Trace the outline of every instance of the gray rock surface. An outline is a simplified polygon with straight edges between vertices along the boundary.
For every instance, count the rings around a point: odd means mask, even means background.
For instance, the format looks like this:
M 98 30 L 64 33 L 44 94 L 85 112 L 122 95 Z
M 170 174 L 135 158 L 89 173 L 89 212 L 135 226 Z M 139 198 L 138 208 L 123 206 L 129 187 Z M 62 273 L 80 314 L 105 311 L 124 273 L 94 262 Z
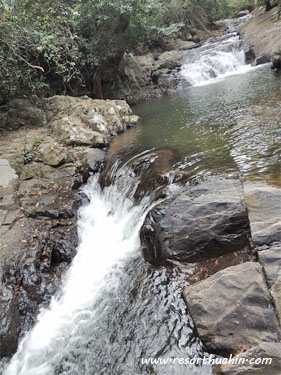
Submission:
M 246 263 L 228 268 L 219 272 L 207 279 L 185 288 L 183 294 L 185 300 L 199 334 L 199 336 L 209 352 L 223 355 L 236 354 L 242 347 L 247 350 L 264 342 L 274 342 L 279 340 L 280 336 L 280 327 L 272 304 L 270 295 L 265 282 L 261 265 L 254 262 L 246 262 Z
M 245 196 L 245 202 L 248 209 L 252 236 L 255 245 L 259 246 L 264 244 L 268 245 L 281 240 L 281 189 L 273 185 L 268 184 L 265 182 L 246 182 L 243 184 Z
M 67 151 L 53 139 L 49 139 L 49 140 L 42 143 L 39 147 L 38 152 L 40 156 L 40 160 L 45 164 L 51 166 L 58 166 L 66 162 L 67 160 Z
M 75 117 L 67 116 L 52 123 L 52 125 L 54 132 L 60 139 L 65 145 L 80 146 L 84 146 L 97 147 L 101 148 L 109 145 L 109 138 L 101 133 L 97 132 L 85 127 L 81 121 Z
M 270 62 L 275 52 L 279 52 L 281 47 L 281 41 L 280 37 L 281 29 L 281 20 L 278 16 L 278 7 L 275 7 L 266 13 L 264 7 L 258 7 L 254 12 L 252 17 L 249 21 L 241 25 L 239 31 L 242 37 L 247 44 L 253 49 L 256 59 L 257 64 L 261 64 L 263 63 Z
M 146 260 L 154 264 L 160 263 L 171 260 L 195 262 L 216 257 L 226 253 L 249 248 L 250 229 L 240 181 L 236 180 L 211 178 L 194 186 L 187 186 L 178 194 L 174 200 L 159 205 L 150 212 L 142 228 L 141 235 L 143 246 L 143 250 Z
M 242 362 L 244 358 L 244 363 L 236 364 L 225 364 L 221 366 L 217 366 L 214 370 L 214 375 L 281 375 L 281 343 L 271 342 L 263 343 L 244 352 L 233 358 L 233 359 Z M 249 362 L 253 360 L 258 362 L 256 364 L 252 364 Z M 260 360 L 265 362 L 263 363 L 258 363 Z M 268 361 L 267 359 L 272 359 L 272 361 Z
M 276 282 L 278 275 L 278 274 L 281 269 L 281 244 L 277 244 L 266 250 L 260 251 L 259 250 L 258 255 L 259 261 L 264 268 L 265 273 L 268 285 L 271 289 L 272 285 Z
M 84 171 L 97 172 L 103 164 L 105 156 L 105 152 L 103 150 L 91 148 L 77 147 L 73 150 L 69 150 L 70 157 L 75 164 L 78 168 Z
M 5 189 L 6 192 L 9 189 L 13 191 L 14 185 L 18 178 L 16 172 L 11 166 L 8 160 L 4 159 L 0 159 L 0 192 L 1 194 L 1 190 Z

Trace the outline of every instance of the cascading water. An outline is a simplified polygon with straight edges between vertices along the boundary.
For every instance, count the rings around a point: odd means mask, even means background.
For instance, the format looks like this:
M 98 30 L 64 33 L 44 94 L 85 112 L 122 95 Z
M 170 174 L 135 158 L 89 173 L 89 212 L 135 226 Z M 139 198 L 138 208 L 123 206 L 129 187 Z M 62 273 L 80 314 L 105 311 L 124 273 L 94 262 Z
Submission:
M 194 331 L 192 320 L 181 297 L 182 289 L 187 284 L 185 272 L 191 271 L 179 266 L 170 269 L 152 267 L 143 260 L 140 250 L 139 232 L 146 214 L 152 204 L 149 196 L 145 197 L 136 204 L 133 198 L 138 186 L 129 169 L 116 164 L 110 173 L 111 185 L 101 190 L 97 176 L 89 182 L 85 190 L 91 202 L 80 210 L 79 227 L 80 244 L 72 265 L 65 275 L 62 288 L 52 300 L 48 309 L 42 310 L 34 327 L 21 341 L 17 352 L 3 371 L 3 375 L 144 375 L 148 374 L 165 375 L 212 375 L 212 368 L 206 364 L 201 366 L 142 364 L 140 358 L 199 358 L 207 355 Z M 255 118 L 245 119 L 241 107 L 264 98 L 265 94 L 280 93 L 280 82 L 270 76 L 271 72 L 265 70 L 261 76 L 255 71 L 248 76 L 243 75 L 208 87 L 192 89 L 173 97 L 169 96 L 144 104 L 144 115 L 149 118 L 142 125 L 119 136 L 111 145 L 114 158 L 123 154 L 127 158 L 153 148 L 157 149 L 169 146 L 177 152 L 178 167 L 184 166 L 193 173 L 220 171 L 231 173 L 243 164 L 242 155 L 246 156 L 273 176 L 276 169 L 280 174 L 280 146 L 274 143 L 279 134 L 278 119 L 272 118 L 271 126 L 264 126 L 268 145 L 276 149 L 274 158 L 263 157 L 262 152 L 259 160 L 250 152 L 254 145 L 248 141 L 255 134 L 256 149 L 268 153 L 260 139 L 261 125 L 249 127 L 249 123 L 256 123 Z M 233 33 L 206 43 L 199 48 L 188 51 L 188 62 L 182 67 L 182 76 L 189 85 L 199 86 L 232 74 L 246 71 L 252 68 L 245 65 L 243 48 L 237 35 Z M 245 121 L 235 126 L 237 115 Z M 235 164 L 231 156 L 240 157 L 240 163 Z
M 239 74 L 247 72 L 251 69 L 251 65 L 246 65 L 245 54 L 242 43 L 236 32 L 233 32 L 217 39 L 211 40 L 200 47 L 189 51 L 186 61 L 181 70 L 181 76 L 188 85 L 193 86 L 199 86 L 211 83 L 234 74 Z
M 119 169 L 114 168 L 114 182 L 102 190 L 96 176 L 87 184 L 85 191 L 91 201 L 80 210 L 79 225 L 80 242 L 77 253 L 72 265 L 64 277 L 62 290 L 52 299 L 49 307 L 39 314 L 38 321 L 31 331 L 27 333 L 20 343 L 17 352 L 3 371 L 3 375 L 51 375 L 134 374 L 150 374 L 151 365 L 141 365 L 140 357 L 155 357 L 160 350 L 169 355 L 190 357 L 203 355 L 202 345 L 193 334 L 192 323 L 181 297 L 182 284 L 173 282 L 164 269 L 154 270 L 141 258 L 139 232 L 145 217 L 152 204 L 149 197 L 145 197 L 136 205 L 133 198 L 137 184 L 129 169 L 124 166 Z M 183 374 L 187 367 L 166 366 L 168 373 Z M 202 374 L 202 368 L 193 368 L 191 374 Z M 211 374 L 210 366 L 205 366 L 204 374 Z M 153 369 L 158 374 L 156 364 Z
M 80 236 L 80 243 L 77 255 L 65 278 L 63 289 L 60 294 L 53 299 L 49 308 L 41 312 L 36 325 L 21 342 L 17 353 L 4 373 L 6 375 L 50 375 L 54 373 L 53 364 L 63 357 L 74 343 L 77 338 L 85 333 L 85 328 L 90 320 L 93 325 L 98 319 L 97 313 L 101 311 L 97 303 L 102 292 L 104 295 L 109 288 L 112 294 L 118 286 L 119 272 L 123 272 L 123 263 L 139 249 L 139 231 L 148 206 L 148 199 L 144 198 L 139 205 L 134 206 L 131 198 L 126 196 L 130 186 L 128 182 L 122 186 L 118 185 L 113 185 L 101 191 L 96 177 L 88 185 L 85 190 L 90 199 L 90 203 L 81 209 L 79 222 Z

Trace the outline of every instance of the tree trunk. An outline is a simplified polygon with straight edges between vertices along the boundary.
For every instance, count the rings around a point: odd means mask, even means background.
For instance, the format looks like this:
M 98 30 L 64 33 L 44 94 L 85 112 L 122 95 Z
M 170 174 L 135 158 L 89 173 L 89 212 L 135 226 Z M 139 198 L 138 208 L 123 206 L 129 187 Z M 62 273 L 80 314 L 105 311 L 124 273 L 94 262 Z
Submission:
M 93 78 L 93 91 L 98 99 L 103 99 L 103 94 L 101 78 L 101 69 L 102 68 L 98 67 L 95 72 Z
M 270 2 L 270 0 L 265 0 L 266 10 L 267 11 L 269 11 L 273 8 Z

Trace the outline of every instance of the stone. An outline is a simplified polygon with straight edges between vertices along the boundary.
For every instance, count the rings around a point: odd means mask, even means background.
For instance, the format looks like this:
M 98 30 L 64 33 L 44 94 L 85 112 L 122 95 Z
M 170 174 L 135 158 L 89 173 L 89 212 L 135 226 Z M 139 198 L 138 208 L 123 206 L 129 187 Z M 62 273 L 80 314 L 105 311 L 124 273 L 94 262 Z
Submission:
M 256 64 L 270 63 L 275 52 L 281 51 L 281 18 L 278 17 L 278 7 L 276 6 L 268 12 L 265 12 L 262 8 L 257 8 L 252 17 L 246 22 L 241 23 L 238 29 L 240 35 L 246 45 L 251 46 L 256 57 L 257 57 Z
M 266 283 L 264 279 L 262 267 L 259 263 L 253 262 L 246 262 L 246 263 L 228 268 L 219 272 L 207 279 L 185 288 L 183 294 L 185 301 L 193 319 L 200 338 L 208 351 L 216 354 L 223 355 L 235 354 L 240 351 L 242 347 L 247 350 L 264 342 L 274 342 L 280 340 L 280 328 Z
M 6 357 L 12 355 L 16 351 L 17 347 L 18 334 L 19 322 L 19 314 L 17 302 L 12 290 L 5 287 L 1 287 L 0 290 L 0 357 Z
M 271 68 L 276 71 L 277 71 L 281 70 L 281 51 L 277 52 L 275 52 L 272 57 L 272 66 Z
M 39 147 L 38 152 L 40 156 L 40 160 L 45 164 L 49 165 L 50 166 L 58 166 L 66 162 L 67 160 L 67 153 L 65 148 L 61 146 L 54 140 L 50 141 L 49 139 L 47 142 L 43 142 Z
M 0 192 L 2 191 L 1 190 L 6 193 L 13 191 L 16 183 L 18 179 L 18 176 L 16 172 L 11 166 L 8 160 L 4 159 L 0 159 Z
M 248 63 L 252 63 L 255 59 L 255 52 L 253 48 L 253 47 L 250 46 L 250 47 L 245 48 L 245 52 L 246 62 Z
M 272 59 L 270 54 L 263 54 L 265 55 L 258 56 L 255 61 L 256 66 L 268 63 L 270 63 Z
M 81 121 L 75 117 L 67 116 L 59 120 L 53 122 L 52 127 L 55 133 L 65 145 L 79 146 L 83 146 L 83 145 L 101 148 L 105 147 L 109 145 L 109 137 L 85 127 Z
M 260 246 L 265 244 L 268 245 L 281 240 L 281 189 L 273 185 L 271 185 L 265 182 L 246 182 L 243 184 L 245 197 L 245 202 L 248 210 L 252 236 L 252 238 L 256 246 Z
M 128 116 L 128 115 L 123 117 L 123 121 L 124 121 L 127 127 L 131 127 L 137 125 L 139 123 L 140 119 L 140 117 L 136 115 L 132 115 Z
M 276 282 L 278 274 L 281 269 L 281 246 L 280 244 L 276 244 L 269 248 L 269 249 L 261 251 L 258 252 L 259 261 L 262 265 L 264 269 L 267 282 L 269 287 L 271 288 L 274 283 Z
M 75 147 L 74 149 L 70 151 L 70 156 L 72 160 L 76 165 L 78 168 L 84 171 L 89 171 L 95 173 L 99 171 L 104 161 L 105 156 L 105 152 L 103 150 L 99 149 L 90 148 L 82 147 Z
M 77 226 L 65 227 L 62 226 L 49 232 L 45 232 L 40 235 L 39 246 L 43 254 L 50 254 L 51 259 L 50 260 L 51 264 L 55 264 L 59 263 L 64 262 L 70 263 L 76 254 L 77 250 L 78 242 Z
M 233 357 L 233 360 L 237 361 L 237 364 L 224 364 L 220 366 L 216 366 L 214 369 L 214 375 L 281 375 L 281 343 L 271 342 L 265 342 L 248 350 L 245 352 Z M 257 360 L 256 364 L 250 364 L 250 360 Z M 260 360 L 265 362 L 263 363 L 258 363 Z M 242 361 L 239 365 L 238 361 Z M 271 361 L 267 360 L 271 358 Z
M 246 10 L 241 11 L 236 14 L 237 19 L 238 18 L 241 18 L 246 16 L 249 15 L 249 10 L 246 9 Z
M 190 262 L 197 262 L 240 250 L 249 248 L 250 228 L 246 209 L 243 198 L 242 186 L 239 180 L 211 178 L 194 186 L 185 186 L 175 199 L 158 205 L 151 210 L 145 221 L 141 231 L 141 237 L 145 259 L 152 264 L 161 264 L 171 260 Z
M 23 181 L 28 180 L 34 178 L 46 178 L 48 174 L 52 172 L 53 168 L 50 166 L 45 165 L 41 163 L 36 162 L 32 162 L 23 166 L 22 171 L 21 169 L 20 180 Z

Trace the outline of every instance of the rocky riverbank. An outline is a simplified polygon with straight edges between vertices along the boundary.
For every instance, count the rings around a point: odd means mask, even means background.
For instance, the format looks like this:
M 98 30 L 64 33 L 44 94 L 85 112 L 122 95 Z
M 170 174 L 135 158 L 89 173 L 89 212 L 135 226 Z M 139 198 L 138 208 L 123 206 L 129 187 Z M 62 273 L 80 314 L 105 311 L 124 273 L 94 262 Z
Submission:
M 125 101 L 93 100 L 86 97 L 81 99 L 72 97 L 56 96 L 35 104 L 26 100 L 16 100 L 1 109 L 0 172 L 0 298 L 0 349 L 1 357 L 9 356 L 15 352 L 19 338 L 34 322 L 40 307 L 47 305 L 51 297 L 60 286 L 62 273 L 66 270 L 75 254 L 78 241 L 77 226 L 77 212 L 80 205 L 88 200 L 78 188 L 93 174 L 100 170 L 103 164 L 105 151 L 113 136 L 136 124 L 138 119 Z
M 281 257 L 280 237 L 281 225 L 280 187 L 266 182 L 250 181 L 242 183 L 238 180 L 221 177 L 217 177 L 185 184 L 176 195 L 154 207 L 147 217 L 141 232 L 144 256 L 152 264 L 169 264 L 173 266 L 179 262 L 189 267 L 195 262 L 196 278 L 189 277 L 190 286 L 184 288 L 183 295 L 200 337 L 208 352 L 222 356 L 239 355 L 248 358 L 255 358 L 259 356 L 273 358 L 272 366 L 265 365 L 247 366 L 245 373 L 240 365 L 224 366 L 215 370 L 218 374 L 279 374 L 281 369 L 280 355 L 281 351 L 280 337 L 281 301 L 280 275 Z
M 279 8 L 276 6 L 269 11 L 267 13 L 264 7 L 260 7 L 252 13 L 252 17 L 248 22 L 243 24 L 238 28 L 241 36 L 245 42 L 246 56 L 249 62 L 253 62 L 257 65 L 274 61 L 274 68 L 280 69 L 281 49 L 281 42 L 280 38 L 281 28 L 281 19 L 279 16 Z

